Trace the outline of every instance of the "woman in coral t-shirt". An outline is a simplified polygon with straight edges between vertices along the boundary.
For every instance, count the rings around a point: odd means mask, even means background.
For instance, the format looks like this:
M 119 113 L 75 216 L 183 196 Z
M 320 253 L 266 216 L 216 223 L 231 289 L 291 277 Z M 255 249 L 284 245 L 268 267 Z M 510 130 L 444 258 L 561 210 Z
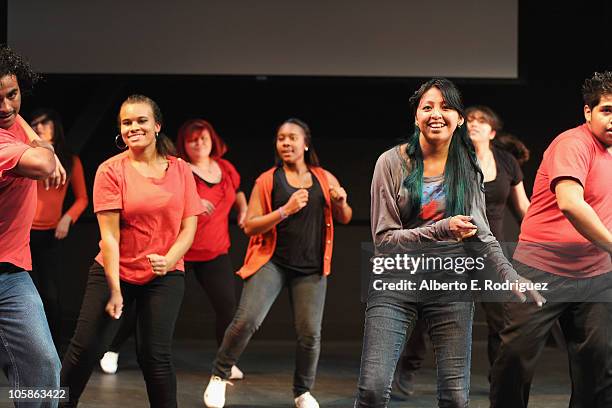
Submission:
M 226 145 L 216 132 L 210 123 L 201 119 L 195 119 L 185 122 L 179 129 L 177 139 L 177 148 L 179 156 L 189 163 L 195 179 L 197 191 L 206 211 L 198 217 L 198 226 L 192 247 L 185 255 L 186 267 L 193 272 L 198 281 L 209 297 L 216 314 L 215 335 L 219 347 L 226 329 L 232 320 L 236 310 L 236 280 L 228 253 L 230 245 L 228 222 L 229 213 L 233 207 L 237 212 L 238 226 L 243 227 L 247 209 L 246 196 L 240 189 L 240 176 L 232 164 L 221 157 L 228 151 Z M 100 361 L 101 368 L 105 373 L 113 374 L 117 371 L 119 351 L 122 345 L 132 333 L 135 326 L 130 310 L 128 320 L 124 322 L 117 336 L 111 345 L 109 350 Z M 243 378 L 243 373 L 236 366 L 232 366 L 230 378 L 236 380 Z
M 89 203 L 85 182 L 83 168 L 78 156 L 71 154 L 65 141 L 63 125 L 59 114 L 53 109 L 37 109 L 32 114 L 30 124 L 32 128 L 43 140 L 52 143 L 60 161 L 66 170 L 74 197 L 74 201 L 68 210 L 62 214 L 63 206 L 69 184 L 62 185 L 58 188 L 45 188 L 43 181 L 37 181 L 37 207 L 30 234 L 30 245 L 33 264 L 31 275 L 43 302 L 47 319 L 54 343 L 59 355 L 63 355 L 60 349 L 65 348 L 60 344 L 61 320 L 60 298 L 58 289 L 62 271 L 59 250 L 59 240 L 63 239 L 68 235 L 70 228 L 78 219 Z
M 203 210 L 189 166 L 182 160 L 173 156 L 173 147 L 169 139 L 160 134 L 162 118 L 159 108 L 153 100 L 141 95 L 132 95 L 122 103 L 119 116 L 120 137 L 128 150 L 102 163 L 98 169 L 94 185 L 94 211 L 97 216 L 101 234 L 100 251 L 92 265 L 76 330 L 63 361 L 60 384 L 70 388 L 70 402 L 65 406 L 76 406 L 94 367 L 103 351 L 107 349 L 119 328 L 123 307 L 130 308 L 135 302 L 138 335 L 137 347 L 138 361 L 144 375 L 151 407 L 176 407 L 176 377 L 172 359 L 171 345 L 175 325 L 184 293 L 184 273 L 183 256 L 192 244 L 197 225 L 197 217 Z

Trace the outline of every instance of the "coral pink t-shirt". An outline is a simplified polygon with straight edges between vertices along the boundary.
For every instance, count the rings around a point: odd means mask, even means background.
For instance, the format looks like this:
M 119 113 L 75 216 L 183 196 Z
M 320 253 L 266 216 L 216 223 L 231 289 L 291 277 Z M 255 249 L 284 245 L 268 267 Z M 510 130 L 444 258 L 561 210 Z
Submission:
M 164 176 L 158 179 L 142 176 L 131 164 L 126 151 L 113 157 L 100 165 L 95 176 L 93 199 L 95 212 L 119 210 L 120 214 L 120 240 L 119 247 L 120 279 L 133 284 L 145 284 L 156 277 L 146 256 L 153 253 L 165 255 L 175 242 L 179 234 L 182 220 L 187 217 L 201 214 L 204 209 L 196 191 L 195 181 L 187 164 L 179 158 L 168 156 L 168 168 Z M 182 258 L 176 265 L 175 269 L 184 271 L 184 264 Z M 96 261 L 103 265 L 103 259 L 101 251 L 96 257 Z
M 228 252 L 230 245 L 230 240 L 228 226 L 228 217 L 236 197 L 236 193 L 240 185 L 240 176 L 232 164 L 223 159 L 217 159 L 222 175 L 219 183 L 211 185 L 194 174 L 199 197 L 210 201 L 215 207 L 214 212 L 210 215 L 201 214 L 198 218 L 198 225 L 193 244 L 184 257 L 186 261 L 208 261 Z
M 30 231 L 36 208 L 36 184 L 34 180 L 19 176 L 11 172 L 18 164 L 24 152 L 30 148 L 27 136 L 21 126 L 16 123 L 8 129 L 0 129 L 0 262 L 10 263 L 25 270 L 32 270 L 29 242 Z
M 564 178 L 570 178 L 579 182 L 584 188 L 584 200 L 591 206 L 608 230 L 612 230 L 612 184 L 609 177 L 612 173 L 612 155 L 603 144 L 596 139 L 585 123 L 558 136 L 547 149 L 537 173 L 530 207 L 522 223 L 518 246 L 514 255 L 515 259 L 529 266 L 558 275 L 576 278 L 585 278 L 595 276 L 612 271 L 612 265 L 609 254 L 595 246 L 579 233 L 559 209 L 554 191 L 556 182 Z

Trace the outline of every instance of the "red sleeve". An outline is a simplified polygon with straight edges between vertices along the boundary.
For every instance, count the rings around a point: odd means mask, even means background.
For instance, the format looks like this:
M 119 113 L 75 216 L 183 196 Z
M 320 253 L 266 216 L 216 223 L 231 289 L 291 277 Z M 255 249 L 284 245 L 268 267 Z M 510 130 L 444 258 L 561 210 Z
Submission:
M 183 219 L 190 216 L 199 215 L 204 212 L 204 207 L 198 194 L 193 173 L 189 167 L 182 159 L 177 159 L 184 179 L 184 188 L 185 202 L 183 214 Z
M 26 150 L 31 147 L 26 144 L 18 141 L 2 132 L 0 135 L 0 176 L 1 178 L 4 172 L 14 169 L 18 165 L 19 161 Z
M 233 165 L 228 161 L 223 159 L 220 159 L 223 161 L 224 167 L 230 179 L 232 184 L 235 191 L 239 191 L 240 189 L 240 184 L 241 180 L 240 175 Z
M 70 183 L 74 194 L 75 200 L 71 207 L 66 212 L 71 218 L 74 224 L 88 205 L 88 197 L 86 188 L 83 168 L 80 160 L 77 156 L 73 156 L 73 165 Z
M 592 149 L 582 138 L 576 137 L 566 137 L 558 142 L 548 153 L 550 157 L 548 161 L 549 165 L 550 183 L 549 189 L 554 193 L 556 182 L 563 178 L 571 178 L 580 182 L 584 188 L 592 157 Z
M 94 211 L 95 213 L 109 210 L 119 210 L 123 208 L 121 175 L 117 174 L 117 169 L 121 165 L 117 163 L 108 164 L 104 163 L 97 170 L 94 183 L 93 195 Z

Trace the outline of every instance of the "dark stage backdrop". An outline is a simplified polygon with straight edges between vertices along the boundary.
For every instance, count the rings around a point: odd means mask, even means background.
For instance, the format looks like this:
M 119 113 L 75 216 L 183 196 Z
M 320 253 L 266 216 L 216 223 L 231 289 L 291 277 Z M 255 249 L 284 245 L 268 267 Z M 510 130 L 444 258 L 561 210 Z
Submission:
M 408 134 L 413 120 L 409 115 L 408 98 L 423 78 L 164 75 L 103 75 L 49 74 L 33 95 L 24 97 L 23 112 L 27 115 L 34 107 L 51 106 L 63 113 L 70 143 L 83 160 L 90 192 L 96 167 L 105 159 L 118 152 L 114 145 L 117 112 L 120 102 L 130 93 L 137 92 L 150 96 L 158 102 L 165 116 L 164 131 L 173 138 L 178 127 L 186 118 L 201 117 L 209 120 L 231 147 L 227 156 L 242 174 L 243 189 L 250 194 L 254 178 L 273 164 L 273 138 L 277 126 L 288 117 L 299 117 L 311 125 L 314 143 L 324 166 L 335 174 L 347 190 L 354 210 L 352 225 L 337 227 L 332 275 L 330 279 L 324 324 L 324 337 L 328 339 L 360 339 L 363 323 L 363 306 L 360 300 L 360 245 L 369 240 L 369 192 L 372 170 L 377 157 Z M 509 131 L 519 136 L 532 151 L 532 159 L 524 166 L 526 188 L 530 194 L 535 173 L 545 147 L 559 132 L 582 123 L 582 103 L 579 89 L 583 79 L 595 70 L 611 69 L 606 27 L 610 27 L 611 3 L 597 0 L 586 5 L 549 5 L 544 2 L 519 1 L 519 80 L 454 78 L 464 94 L 466 104 L 486 104 L 501 114 Z M 65 279 L 61 289 L 67 332 L 77 316 L 89 266 L 97 250 L 97 227 L 90 207 L 64 243 Z M 213 314 L 203 292 L 192 277 L 188 276 L 187 292 L 177 330 L 178 337 L 213 338 Z M 293 338 L 293 331 L 287 295 L 283 293 L 258 334 L 259 338 Z M 233 241 L 231 256 L 236 267 L 241 263 L 247 240 L 234 225 L 231 230 Z M 449 41 L 423 45 L 439 52 L 455 45 Z M 507 238 L 516 238 L 516 226 L 509 220 L 511 227 Z M 470 48 L 463 45 L 465 58 L 471 58 Z

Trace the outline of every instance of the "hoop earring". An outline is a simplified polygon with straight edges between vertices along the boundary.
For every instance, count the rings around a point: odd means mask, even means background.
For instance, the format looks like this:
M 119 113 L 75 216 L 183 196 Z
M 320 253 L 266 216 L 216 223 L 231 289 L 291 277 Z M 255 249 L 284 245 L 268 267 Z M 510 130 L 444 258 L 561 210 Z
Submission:
M 115 137 L 115 144 L 117 148 L 121 150 L 125 150 L 127 147 L 127 146 L 123 141 L 120 134 L 117 134 Z M 123 145 L 119 144 L 122 143 L 123 143 Z

